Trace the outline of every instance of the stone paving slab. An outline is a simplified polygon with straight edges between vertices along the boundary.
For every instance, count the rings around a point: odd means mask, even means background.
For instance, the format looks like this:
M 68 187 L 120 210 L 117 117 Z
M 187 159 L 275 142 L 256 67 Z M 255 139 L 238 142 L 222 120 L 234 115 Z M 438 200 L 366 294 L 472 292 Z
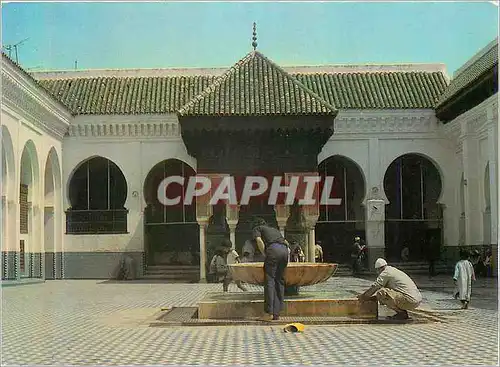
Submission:
M 209 365 L 469 365 L 498 365 L 498 311 L 489 303 L 488 308 L 476 307 L 473 301 L 469 310 L 459 310 L 460 305 L 449 293 L 424 290 L 422 310 L 445 316 L 447 321 L 418 324 L 360 325 L 308 325 L 304 333 L 284 333 L 281 325 L 195 326 L 150 327 L 147 321 L 163 309 L 175 307 L 196 307 L 197 301 L 208 293 L 221 291 L 221 284 L 154 284 L 127 282 L 115 283 L 87 280 L 55 280 L 39 284 L 2 288 L 2 341 L 1 364 L 84 365 Z M 332 278 L 328 282 L 314 286 L 314 291 L 328 292 L 341 287 L 363 291 L 372 281 L 354 278 Z M 473 297 L 478 294 L 479 288 L 473 288 Z M 233 283 L 229 291 L 239 291 Z M 251 286 L 256 292 L 262 288 Z

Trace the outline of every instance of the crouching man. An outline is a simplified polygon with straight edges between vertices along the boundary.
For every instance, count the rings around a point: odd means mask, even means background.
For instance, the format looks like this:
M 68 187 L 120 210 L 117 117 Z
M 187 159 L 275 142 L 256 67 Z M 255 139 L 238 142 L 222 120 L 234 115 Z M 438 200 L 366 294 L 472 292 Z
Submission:
M 382 304 L 397 312 L 394 316 L 389 317 L 389 319 L 398 320 L 404 320 L 409 318 L 407 310 L 412 310 L 418 307 L 422 300 L 421 294 L 414 282 L 406 273 L 394 267 L 388 265 L 384 259 L 380 258 L 375 261 L 375 269 L 379 275 L 371 287 L 357 298 L 361 301 L 366 300 L 375 295 L 378 301 Z

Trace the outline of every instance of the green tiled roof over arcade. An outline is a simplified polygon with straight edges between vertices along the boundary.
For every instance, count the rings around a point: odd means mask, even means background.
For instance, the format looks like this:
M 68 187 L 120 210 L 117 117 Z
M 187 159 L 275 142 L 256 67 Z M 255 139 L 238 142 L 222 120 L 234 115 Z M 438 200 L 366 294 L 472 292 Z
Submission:
M 443 73 L 438 71 L 387 71 L 297 72 L 288 73 L 258 52 L 251 52 L 222 75 L 180 75 L 141 77 L 116 77 L 112 76 L 39 80 L 40 85 L 70 109 L 74 115 L 95 114 L 140 114 L 179 113 L 183 115 L 247 115 L 270 114 L 330 114 L 337 109 L 410 109 L 433 108 L 448 85 Z

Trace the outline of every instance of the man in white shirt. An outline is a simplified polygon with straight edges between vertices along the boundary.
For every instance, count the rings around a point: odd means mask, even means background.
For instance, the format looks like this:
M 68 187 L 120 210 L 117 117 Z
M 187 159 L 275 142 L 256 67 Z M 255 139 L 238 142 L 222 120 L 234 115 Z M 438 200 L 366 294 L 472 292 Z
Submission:
M 239 255 L 236 251 L 232 246 L 232 242 L 228 239 L 222 240 L 222 246 L 225 250 L 226 256 L 226 264 L 229 265 L 240 263 Z M 229 284 L 233 281 L 231 272 L 230 272 L 229 268 L 223 281 L 223 291 L 226 292 L 228 291 Z M 235 282 L 238 288 L 244 291 L 247 291 L 247 288 L 243 285 L 241 281 L 237 280 Z
M 379 275 L 376 280 L 369 289 L 357 297 L 360 301 L 367 300 L 375 294 L 378 301 L 382 304 L 396 311 L 396 314 L 388 319 L 400 320 L 404 320 L 409 318 L 407 310 L 412 310 L 419 306 L 422 300 L 421 294 L 414 282 L 407 274 L 394 267 L 388 265 L 384 259 L 380 258 L 375 261 L 375 268 Z

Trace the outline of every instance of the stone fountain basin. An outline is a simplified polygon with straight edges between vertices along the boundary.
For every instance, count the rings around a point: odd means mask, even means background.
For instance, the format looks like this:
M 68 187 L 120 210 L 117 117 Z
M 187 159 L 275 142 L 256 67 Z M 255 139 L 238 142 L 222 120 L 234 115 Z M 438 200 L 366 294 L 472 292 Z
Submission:
M 337 269 L 338 264 L 324 263 L 290 262 L 285 271 L 285 284 L 288 286 L 305 286 L 312 285 L 323 282 L 333 276 Z M 264 262 L 257 262 L 253 263 L 241 263 L 228 265 L 234 280 L 239 280 L 248 284 L 263 285 L 265 276 L 264 271 Z

